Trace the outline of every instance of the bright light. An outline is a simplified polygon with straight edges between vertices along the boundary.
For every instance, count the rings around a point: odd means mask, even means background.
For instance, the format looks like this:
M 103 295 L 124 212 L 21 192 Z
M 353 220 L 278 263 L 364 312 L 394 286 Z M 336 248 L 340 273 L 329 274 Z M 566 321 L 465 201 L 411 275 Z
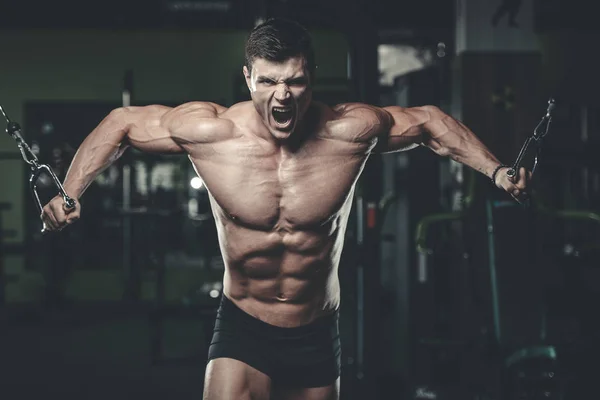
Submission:
M 212 298 L 217 298 L 219 295 L 219 291 L 215 289 L 214 289 L 209 292 L 209 296 Z
M 200 189 L 203 185 L 201 178 L 197 177 L 195 177 L 191 179 L 190 184 L 193 189 Z

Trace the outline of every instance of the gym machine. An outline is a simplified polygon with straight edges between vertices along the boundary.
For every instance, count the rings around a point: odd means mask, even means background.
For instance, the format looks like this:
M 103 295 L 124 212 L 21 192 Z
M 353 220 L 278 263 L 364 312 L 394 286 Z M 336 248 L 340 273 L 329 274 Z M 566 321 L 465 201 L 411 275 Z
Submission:
M 480 322 L 481 314 L 490 314 L 483 311 L 475 289 L 467 290 L 460 295 L 467 296 L 467 308 L 461 311 L 471 312 L 470 317 L 476 320 L 473 332 L 464 332 L 461 338 L 439 337 L 435 329 L 425 327 L 422 331 L 426 336 L 417 338 L 417 346 L 423 354 L 448 353 L 456 353 L 469 362 L 479 362 L 478 367 L 468 371 L 474 375 L 453 383 L 451 387 L 440 385 L 434 380 L 445 373 L 436 375 L 436 365 L 423 365 L 435 371 L 417 371 L 417 380 L 412 398 L 420 398 L 445 394 L 459 395 L 463 398 L 519 398 L 532 399 L 542 396 L 546 398 L 561 398 L 564 388 L 564 380 L 558 373 L 558 348 L 547 341 L 545 318 L 542 310 L 539 315 L 540 331 L 536 341 L 527 345 L 514 348 L 506 343 L 502 326 L 502 313 L 497 278 L 496 227 L 495 210 L 517 208 L 519 204 L 513 201 L 495 201 L 487 198 L 484 203 L 485 212 L 484 217 L 487 234 L 488 276 L 491 295 L 491 321 Z M 461 211 L 431 215 L 421 219 L 416 230 L 416 241 L 419 260 L 415 274 L 418 282 L 416 291 L 422 291 L 422 295 L 433 295 L 429 280 L 437 273 L 432 264 L 440 248 L 432 244 L 432 228 L 444 226 L 449 229 L 454 222 L 464 225 L 473 208 L 475 179 L 471 179 Z M 527 159 L 532 159 L 531 165 L 527 165 L 529 171 L 535 172 L 541 153 L 543 140 L 548 131 L 555 105 L 551 98 L 546 113 L 534 131 L 533 135 L 526 140 L 515 162 L 507 172 L 513 177 Z M 598 216 L 589 212 L 553 210 L 537 201 L 533 204 L 531 197 L 520 211 L 526 214 L 527 224 L 535 234 L 535 220 L 538 215 L 543 215 L 551 218 L 597 220 Z M 470 258 L 472 252 L 468 242 L 460 248 L 464 274 L 473 274 L 474 267 Z M 434 375 L 434 379 L 428 383 L 422 381 Z M 474 285 L 472 275 L 467 285 Z M 430 337 L 426 335 L 428 328 Z

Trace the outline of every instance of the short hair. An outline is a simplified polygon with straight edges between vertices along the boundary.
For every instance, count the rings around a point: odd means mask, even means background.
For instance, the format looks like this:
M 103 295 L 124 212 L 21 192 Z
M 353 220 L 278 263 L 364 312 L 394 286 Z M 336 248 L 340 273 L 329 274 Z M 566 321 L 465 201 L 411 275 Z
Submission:
M 254 59 L 261 58 L 273 62 L 282 62 L 290 58 L 295 57 L 302 56 L 306 62 L 306 66 L 312 79 L 316 68 L 314 51 L 311 38 L 307 30 L 301 24 L 287 19 L 279 18 L 271 18 L 253 28 L 248 37 L 245 48 L 245 58 L 246 66 L 250 72 Z

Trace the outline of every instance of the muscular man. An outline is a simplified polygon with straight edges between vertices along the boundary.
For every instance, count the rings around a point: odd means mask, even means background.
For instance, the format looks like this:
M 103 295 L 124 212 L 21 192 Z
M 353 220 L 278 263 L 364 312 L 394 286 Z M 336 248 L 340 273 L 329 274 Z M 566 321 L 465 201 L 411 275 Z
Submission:
M 311 99 L 315 62 L 310 37 L 300 25 L 287 20 L 270 20 L 251 30 L 246 47 L 246 62 L 243 71 L 252 100 L 228 108 L 207 102 L 192 102 L 173 108 L 158 105 L 120 108 L 113 111 L 92 131 L 79 148 L 63 185 L 71 197 L 80 198 L 88 186 L 100 172 L 119 157 L 128 146 L 149 152 L 185 153 L 208 188 L 225 265 L 223 296 L 210 349 L 205 381 L 204 399 L 335 399 L 339 398 L 340 348 L 338 328 L 340 289 L 337 271 L 356 182 L 370 153 L 405 150 L 422 144 L 442 156 L 448 156 L 490 177 L 496 172 L 495 184 L 519 199 L 525 195 L 526 179 L 524 169 L 514 182 L 509 180 L 498 161 L 478 138 L 466 127 L 434 106 L 410 108 L 394 107 L 381 108 L 364 104 L 342 104 L 332 108 Z M 59 197 L 44 206 L 42 217 L 49 230 L 59 230 L 80 218 L 80 207 L 66 213 Z

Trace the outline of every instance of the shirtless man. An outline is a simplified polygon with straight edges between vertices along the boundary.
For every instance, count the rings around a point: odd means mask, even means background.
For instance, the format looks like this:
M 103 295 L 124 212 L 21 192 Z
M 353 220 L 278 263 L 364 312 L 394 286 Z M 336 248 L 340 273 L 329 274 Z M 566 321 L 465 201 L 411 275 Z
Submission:
M 171 108 L 158 105 L 120 108 L 113 111 L 95 128 L 78 149 L 64 182 L 65 192 L 78 200 L 96 176 L 118 158 L 129 145 L 146 152 L 186 153 L 209 192 L 225 266 L 223 294 L 209 353 L 204 392 L 204 399 L 339 399 L 340 351 L 338 324 L 340 289 L 337 271 L 356 182 L 369 155 L 373 153 L 405 150 L 422 145 L 471 167 L 493 179 L 496 185 L 520 200 L 526 189 L 525 170 L 514 182 L 509 180 L 500 163 L 469 129 L 434 106 L 404 108 L 396 106 L 383 108 L 362 104 L 343 104 L 332 108 L 311 100 L 315 63 L 310 37 L 302 27 L 292 21 L 270 20 L 251 30 L 246 47 L 246 64 L 243 71 L 252 100 L 227 108 L 212 103 L 194 102 Z M 81 208 L 64 210 L 61 197 L 56 197 L 43 208 L 42 219 L 49 230 L 59 230 L 79 219 Z

